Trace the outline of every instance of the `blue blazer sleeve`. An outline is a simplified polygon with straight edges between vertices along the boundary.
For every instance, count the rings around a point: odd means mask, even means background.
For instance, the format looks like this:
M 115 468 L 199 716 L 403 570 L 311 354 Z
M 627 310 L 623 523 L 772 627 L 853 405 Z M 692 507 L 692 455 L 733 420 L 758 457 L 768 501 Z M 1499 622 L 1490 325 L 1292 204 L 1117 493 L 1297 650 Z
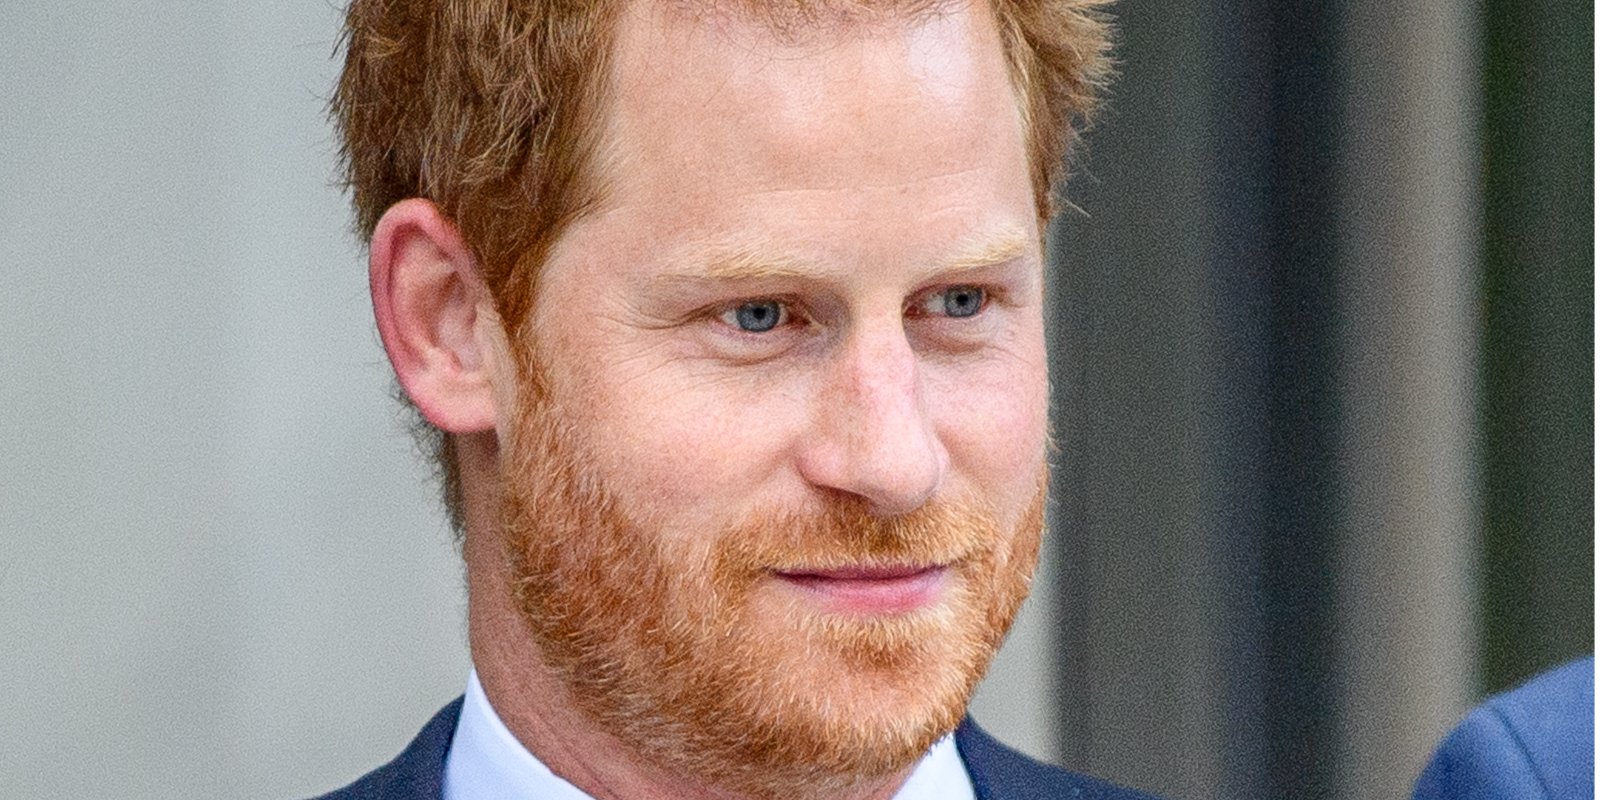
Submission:
M 1573 800 L 1594 798 L 1594 660 L 1589 657 L 1544 674 L 1520 688 L 1490 699 L 1471 713 L 1442 743 L 1416 784 L 1413 800 Z

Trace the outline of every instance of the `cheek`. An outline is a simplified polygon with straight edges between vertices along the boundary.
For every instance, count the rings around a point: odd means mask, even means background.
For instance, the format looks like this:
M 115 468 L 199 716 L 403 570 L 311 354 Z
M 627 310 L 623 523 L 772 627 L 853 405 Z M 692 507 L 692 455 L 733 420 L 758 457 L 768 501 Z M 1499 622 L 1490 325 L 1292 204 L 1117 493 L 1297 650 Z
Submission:
M 743 508 L 756 489 L 782 466 L 785 446 L 795 426 L 803 422 L 802 405 L 787 401 L 799 390 L 767 383 L 755 386 L 723 376 L 700 374 L 671 363 L 638 373 L 624 368 L 596 371 L 587 383 L 593 388 L 581 414 L 597 471 L 632 507 L 664 524 L 680 514 L 703 520 L 714 520 Z
M 1048 385 L 1042 345 L 1035 354 L 1010 354 L 1004 358 L 976 361 L 962 365 L 945 365 L 930 371 L 928 400 L 935 427 L 950 456 L 952 471 L 960 478 L 983 490 L 989 498 L 1011 500 L 1008 506 L 1027 501 L 1035 491 L 1038 472 L 1045 450 L 1048 420 Z

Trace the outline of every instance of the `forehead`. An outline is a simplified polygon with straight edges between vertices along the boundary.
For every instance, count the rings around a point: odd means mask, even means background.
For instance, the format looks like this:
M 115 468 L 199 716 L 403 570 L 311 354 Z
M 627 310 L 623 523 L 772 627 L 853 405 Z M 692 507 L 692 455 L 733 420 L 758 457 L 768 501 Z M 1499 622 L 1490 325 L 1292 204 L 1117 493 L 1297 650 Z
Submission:
M 627 176 L 629 184 L 669 179 L 683 192 L 749 190 L 822 191 L 871 183 L 907 183 L 984 167 L 1023 169 L 1023 128 L 995 23 L 984 3 L 875 10 L 864 14 L 744 13 L 740 3 L 709 10 L 646 0 L 626 6 L 618 22 L 610 79 L 600 174 L 609 177 Z
M 664 12 L 701 24 L 753 24 L 780 39 L 795 43 L 848 32 L 876 25 L 894 25 L 961 4 L 958 0 L 655 0 Z

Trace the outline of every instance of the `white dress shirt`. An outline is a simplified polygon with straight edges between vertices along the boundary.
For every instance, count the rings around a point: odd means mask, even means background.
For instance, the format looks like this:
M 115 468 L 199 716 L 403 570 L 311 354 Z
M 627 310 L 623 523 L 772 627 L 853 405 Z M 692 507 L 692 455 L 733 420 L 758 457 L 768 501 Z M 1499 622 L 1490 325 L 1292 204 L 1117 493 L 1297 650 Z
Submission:
M 456 730 L 447 755 L 444 776 L 444 800 L 594 800 L 590 796 L 554 774 L 513 736 L 489 702 L 474 669 L 470 676 Z M 931 748 L 896 795 L 893 800 L 975 800 L 974 790 L 952 738 L 948 735 Z

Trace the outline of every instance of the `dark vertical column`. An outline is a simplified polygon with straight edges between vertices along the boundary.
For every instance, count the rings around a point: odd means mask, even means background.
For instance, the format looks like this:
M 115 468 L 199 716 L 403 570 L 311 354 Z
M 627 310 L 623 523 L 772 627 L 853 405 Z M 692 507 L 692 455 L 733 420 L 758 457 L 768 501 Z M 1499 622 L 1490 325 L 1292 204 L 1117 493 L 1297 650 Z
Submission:
M 1485 0 L 1486 44 L 1483 322 L 1483 552 L 1480 566 L 1484 689 L 1492 692 L 1515 684 L 1544 667 L 1593 649 L 1593 211 L 1593 3 L 1546 0 Z
M 1260 532 L 1262 561 L 1259 588 L 1262 612 L 1267 793 L 1269 797 L 1329 797 L 1337 778 L 1334 753 L 1337 733 L 1336 533 L 1339 529 L 1338 480 L 1338 352 L 1336 191 L 1337 165 L 1336 3 L 1268 1 L 1257 8 L 1272 20 L 1272 44 L 1265 67 L 1271 78 L 1268 244 L 1265 399 L 1264 526 Z
M 1215 211 L 1207 266 L 1216 349 L 1212 362 L 1209 493 L 1220 533 L 1217 541 L 1225 562 L 1226 669 L 1221 690 L 1225 699 L 1221 759 L 1225 767 L 1222 783 L 1209 796 L 1248 799 L 1269 797 L 1277 781 L 1266 765 L 1272 756 L 1269 734 L 1273 729 L 1269 692 L 1282 678 L 1266 659 L 1269 629 L 1261 589 L 1269 555 L 1263 533 L 1269 528 L 1267 464 L 1273 441 L 1265 424 L 1271 410 L 1269 394 L 1277 365 L 1273 350 L 1273 151 L 1277 138 L 1273 129 L 1272 23 L 1257 0 L 1218 0 L 1213 3 L 1208 40 L 1227 45 L 1211 49 L 1216 82 L 1208 114 L 1214 137 L 1211 203 Z
M 1212 5 L 1217 82 L 1211 110 L 1216 132 L 1214 244 L 1210 269 L 1218 349 L 1215 361 L 1213 502 L 1225 534 L 1220 540 L 1229 565 L 1228 618 L 1232 632 L 1226 688 L 1231 731 L 1223 751 L 1229 774 L 1223 794 L 1236 797 L 1320 797 L 1332 794 L 1337 778 L 1337 542 L 1341 519 L 1337 457 L 1339 426 L 1339 260 L 1336 198 L 1338 106 L 1337 4 L 1219 0 Z

